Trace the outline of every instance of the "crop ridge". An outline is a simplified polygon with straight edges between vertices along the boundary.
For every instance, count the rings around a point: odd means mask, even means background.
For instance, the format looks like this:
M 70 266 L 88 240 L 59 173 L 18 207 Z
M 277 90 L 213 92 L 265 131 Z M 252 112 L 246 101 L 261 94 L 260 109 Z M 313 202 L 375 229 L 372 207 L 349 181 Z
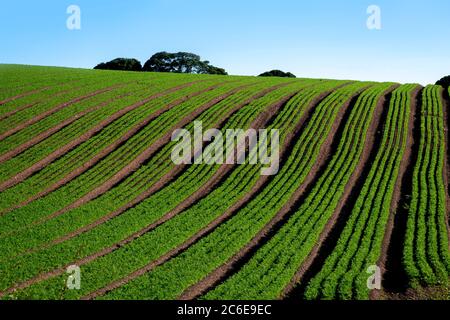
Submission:
M 0 105 L 3 105 L 7 103 L 24 97 L 37 93 L 47 90 L 51 88 L 51 86 L 45 86 L 47 87 L 37 89 L 23 93 L 17 95 L 0 101 Z
M 84 258 L 80 259 L 65 266 L 52 271 L 43 273 L 35 277 L 17 284 L 2 292 L 0 290 L 0 298 L 6 294 L 12 293 L 16 290 L 23 289 L 31 285 L 40 281 L 45 280 L 64 273 L 68 266 L 74 264 L 81 266 L 87 263 L 112 252 L 155 228 L 155 227 L 163 222 L 158 223 L 154 223 L 128 237 L 120 242 L 99 251 Z M 221 126 L 236 112 L 244 106 L 264 96 L 268 93 L 289 84 L 290 83 L 282 83 L 262 90 L 246 100 L 244 102 L 237 105 L 224 116 L 217 125 Z M 116 216 L 136 205 L 155 192 L 156 192 L 156 188 L 160 189 L 165 185 L 163 177 L 158 184 L 158 187 L 152 187 L 139 196 L 133 202 L 121 207 L 118 211 L 111 213 Z M 67 235 L 54 241 L 52 244 L 57 244 L 77 235 L 87 230 L 77 230 L 72 236 Z M 175 169 L 174 172 L 178 174 L 180 170 Z M 35 251 L 36 250 L 29 250 L 28 253 Z M 236 88 L 231 91 L 233 91 L 240 88 Z M 184 166 L 178 166 L 181 168 Z M 97 222 L 96 224 L 101 224 Z
M 26 109 L 31 108 L 38 104 L 40 102 L 32 102 L 34 103 L 29 103 L 20 107 L 17 108 L 13 110 L 8 112 L 1 115 L 0 116 L 0 121 L 5 119 L 17 113 Z
M 187 167 L 187 165 L 179 165 L 166 174 L 153 185 L 126 204 L 84 227 L 78 229 L 52 241 L 44 246 L 29 250 L 18 256 L 28 253 L 31 253 L 63 242 L 75 237 L 96 227 L 120 215 L 126 211 L 134 207 L 149 197 L 163 188 L 172 181 L 182 174 Z M 121 246 L 126 244 L 148 232 L 152 230 L 194 203 L 196 200 L 192 199 L 200 199 L 200 194 L 194 197 L 190 197 L 189 205 L 187 205 L 187 200 L 184 201 L 174 209 L 150 225 L 128 237 L 121 242 Z M 218 125 L 220 127 L 239 109 L 257 99 L 256 97 L 260 97 L 261 93 L 258 94 L 244 102 L 236 106 L 224 117 L 223 117 Z M 279 87 L 278 85 L 263 91 L 267 93 Z M 232 165 L 223 165 L 227 168 Z M 116 245 L 112 245 L 111 248 L 117 247 Z M 202 195 L 209 191 L 203 191 Z M 203 149 L 208 145 L 204 144 Z M 203 186 L 201 188 L 205 189 Z
M 179 254 L 203 237 L 208 234 L 224 221 L 231 213 L 235 211 L 252 197 L 252 191 L 244 196 L 245 199 L 240 199 L 222 215 L 203 228 L 197 233 L 191 237 L 181 245 L 173 249 L 155 261 L 151 262 L 144 267 L 134 272 L 128 276 L 113 283 L 84 297 L 86 299 L 91 299 L 103 295 L 119 286 L 132 280 L 136 277 L 145 273 L 151 270 L 155 267 L 167 261 L 171 258 Z M 196 192 L 167 214 L 152 225 L 145 229 L 145 233 L 150 231 L 170 219 L 177 214 L 193 205 L 209 193 L 209 190 L 223 181 L 236 165 L 223 164 L 213 177 L 203 186 Z M 275 116 L 278 111 L 294 96 L 299 92 L 295 92 L 281 98 L 278 102 L 273 104 L 260 115 L 249 127 L 256 129 L 264 128 Z M 264 180 L 270 177 L 264 176 L 259 180 Z M 144 235 L 140 231 L 139 236 Z
M 120 99 L 131 95 L 131 93 L 127 93 L 103 102 L 96 105 L 80 112 L 74 115 L 54 126 L 48 129 L 11 150 L 1 155 L 0 156 L 0 164 L 16 156 L 35 145 L 49 137 L 74 122 L 78 120 L 89 113 L 93 112 L 102 108 L 106 106 L 111 102 L 117 99 Z
M 231 90 L 227 93 L 221 95 L 204 104 L 188 115 L 167 131 L 163 136 L 159 138 L 145 150 L 116 173 L 109 179 L 97 187 L 63 208 L 44 218 L 42 221 L 47 221 L 63 214 L 68 211 L 76 208 L 98 197 L 119 184 L 131 174 L 148 159 L 170 141 L 172 133 L 175 129 L 182 127 L 194 120 L 199 115 L 206 110 L 223 100 L 241 90 L 244 86 L 240 86 Z
M 40 114 L 36 116 L 1 134 L 0 135 L 0 142 L 6 138 L 43 119 L 69 106 L 82 101 L 101 94 L 111 91 L 120 87 L 124 86 L 126 84 L 116 84 L 111 86 L 94 91 L 90 93 L 70 100 L 70 101 L 60 104 L 55 107 Z
M 189 82 L 166 90 L 160 93 L 154 94 L 140 101 L 119 110 L 111 116 L 104 120 L 99 124 L 95 126 L 81 136 L 57 150 L 56 150 L 46 157 L 25 170 L 14 176 L 0 185 L 0 192 L 12 187 L 21 182 L 65 154 L 79 145 L 93 137 L 105 127 L 114 121 L 118 119 L 127 113 L 139 107 L 144 105 L 153 100 L 179 90 L 188 86 L 192 85 L 197 82 Z M 54 188 L 55 186 L 50 187 Z
M 308 193 L 319 172 L 331 155 L 331 142 L 336 138 L 339 127 L 345 123 L 345 116 L 349 113 L 351 106 L 357 99 L 363 90 L 368 89 L 366 87 L 356 92 L 341 106 L 331 129 L 321 148 L 316 162 L 300 187 L 294 193 L 291 198 L 273 218 L 259 231 L 255 237 L 225 263 L 206 276 L 206 277 L 184 291 L 179 298 L 184 299 L 194 299 L 205 293 L 231 275 L 249 260 L 252 255 L 280 228 L 289 217 L 297 201 L 301 201 L 304 195 Z
M 406 224 L 408 212 L 412 191 L 412 176 L 413 169 L 416 164 L 419 150 L 420 128 L 420 109 L 422 102 L 423 87 L 419 86 L 416 90 L 412 92 L 411 109 L 406 148 L 395 187 L 395 193 L 391 205 L 391 214 L 389 219 L 383 244 L 384 249 L 377 265 L 381 267 L 383 292 L 375 291 L 371 293 L 370 299 L 379 299 L 383 294 L 405 292 L 408 280 L 403 268 L 401 259 L 402 255 L 402 246 L 406 229 Z
M 282 293 L 281 298 L 295 299 L 302 295 L 305 288 L 308 282 L 321 267 L 324 261 L 331 251 L 340 233 L 343 228 L 350 213 L 355 199 L 367 176 L 381 142 L 381 133 L 389 106 L 392 93 L 400 85 L 393 85 L 383 93 L 376 106 L 372 120 L 367 132 L 361 157 L 346 186 L 343 194 L 331 217 L 320 234 L 319 240 L 303 262 L 291 281 L 285 288 Z

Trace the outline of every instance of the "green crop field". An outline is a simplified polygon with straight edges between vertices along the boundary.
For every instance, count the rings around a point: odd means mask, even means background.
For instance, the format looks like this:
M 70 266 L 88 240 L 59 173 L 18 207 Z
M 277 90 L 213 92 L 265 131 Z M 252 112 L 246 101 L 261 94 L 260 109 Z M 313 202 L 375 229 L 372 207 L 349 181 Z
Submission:
M 205 75 L 141 72 L 126 72 L 12 65 L 0 65 L 0 299 L 216 299 L 220 300 L 303 299 L 450 299 L 449 196 L 448 93 L 441 86 L 318 79 Z M 187 163 L 176 164 L 173 160 L 173 151 L 178 145 L 172 134 L 180 128 L 195 138 L 196 124 L 201 122 L 203 130 L 211 129 L 225 137 L 231 129 L 277 131 L 279 135 L 245 145 L 244 150 L 257 158 L 268 144 L 278 143 L 278 171 L 270 175 L 260 174 L 267 164 L 246 158 L 240 163 L 197 162 L 200 151 L 217 150 L 221 142 L 217 139 L 193 140 Z

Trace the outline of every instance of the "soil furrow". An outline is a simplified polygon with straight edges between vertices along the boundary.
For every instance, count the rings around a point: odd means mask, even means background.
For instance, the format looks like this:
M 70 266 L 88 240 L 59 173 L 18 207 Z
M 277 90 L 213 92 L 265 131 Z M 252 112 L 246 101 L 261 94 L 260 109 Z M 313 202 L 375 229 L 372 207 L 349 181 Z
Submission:
M 66 127 L 82 117 L 87 114 L 93 112 L 102 108 L 106 106 L 113 101 L 119 99 L 123 98 L 131 94 L 125 94 L 101 103 L 93 107 L 87 109 L 81 112 L 76 114 L 55 126 L 41 133 L 15 148 L 15 149 L 9 151 L 0 156 L 0 164 L 16 156 L 35 145 Z
M 33 107 L 39 103 L 40 102 L 33 102 L 35 103 L 30 103 L 28 104 L 1 115 L 0 116 L 0 121 L 12 116 L 13 115 L 19 112 L 29 108 Z
M 188 167 L 188 165 L 179 165 L 159 179 L 157 182 L 134 199 L 120 208 L 86 226 L 68 234 L 49 243 L 46 246 L 38 248 L 35 250 L 27 251 L 27 253 L 33 252 L 44 248 L 49 247 L 68 240 L 92 229 L 108 221 L 121 214 L 127 210 L 135 206 L 163 188 L 169 183 L 175 179 L 185 171 Z M 139 236 L 153 229 L 169 219 L 176 214 L 174 211 L 180 212 L 181 205 L 175 209 L 156 222 L 135 234 Z M 243 103 L 235 106 L 232 110 L 230 110 L 226 116 L 222 117 L 220 121 L 216 126 L 221 127 L 235 112 L 255 99 L 256 96 Z M 51 219 L 38 220 L 35 224 L 44 222 Z M 137 238 L 134 235 L 130 238 Z
M 446 150 L 445 155 L 444 177 L 444 181 L 447 191 L 447 225 L 449 236 L 449 245 L 450 243 L 450 230 L 449 226 L 450 220 L 450 161 L 450 145 L 449 147 L 450 139 L 449 125 L 450 119 L 450 111 L 449 113 L 450 103 L 449 88 L 446 89 L 444 88 L 442 95 L 444 113 L 444 117 L 445 143 Z
M 15 100 L 37 93 L 47 90 L 53 87 L 50 86 L 48 86 L 46 87 L 34 90 L 24 93 L 8 98 L 4 99 L 5 100 L 0 101 L 0 105 L 2 105 Z
M 78 138 L 67 144 L 63 147 L 55 151 L 46 157 L 25 170 L 9 179 L 0 185 L 0 192 L 13 186 L 21 182 L 68 152 L 89 139 L 98 133 L 105 127 L 129 112 L 144 105 L 152 100 L 153 100 L 182 89 L 188 86 L 192 85 L 197 82 L 190 82 L 164 91 L 160 93 L 151 96 L 134 104 L 124 108 L 118 111 L 111 116 L 101 122 Z
M 330 219 L 321 233 L 318 241 L 308 256 L 298 270 L 287 287 L 283 291 L 282 297 L 286 297 L 296 299 L 303 295 L 304 290 L 309 281 L 322 267 L 326 258 L 328 257 L 343 229 L 356 199 L 366 179 L 381 143 L 382 133 L 391 98 L 392 92 L 400 85 L 394 85 L 385 92 L 383 96 L 378 102 L 374 112 L 372 120 L 368 128 L 361 157 L 345 188 L 342 196 Z
M 417 157 L 420 135 L 420 118 L 418 114 L 419 107 L 422 102 L 421 99 L 423 88 L 419 86 L 412 94 L 411 100 L 409 124 L 407 137 L 406 148 L 400 167 L 399 173 L 396 182 L 390 208 L 390 215 L 387 223 L 385 236 L 383 240 L 382 253 L 377 265 L 381 268 L 383 279 L 383 288 L 390 290 L 402 290 L 401 287 L 407 284 L 407 280 L 402 263 L 404 240 L 406 229 L 408 211 L 406 203 L 409 199 L 412 193 L 412 182 L 413 172 Z M 371 293 L 371 299 L 378 299 L 381 293 L 377 291 Z
M 165 221 L 160 220 L 144 228 L 123 240 L 113 245 L 91 255 L 69 264 L 61 268 L 56 269 L 50 272 L 45 273 L 16 285 L 2 292 L 0 290 L 0 298 L 5 295 L 17 290 L 23 289 L 40 281 L 43 281 L 61 274 L 65 272 L 67 266 L 74 264 L 80 266 L 81 266 L 110 253 L 138 238 L 145 234 L 164 222 Z M 163 177 L 155 186 L 147 190 L 131 202 L 123 207 L 112 213 L 106 219 L 111 219 L 112 215 L 116 216 L 141 202 L 158 190 L 162 188 L 169 182 L 170 178 L 168 177 Z M 227 120 L 232 117 L 232 115 L 243 107 L 271 92 L 288 84 L 281 84 L 263 90 L 244 102 L 233 107 L 225 117 L 221 118 L 220 122 L 215 125 L 222 127 Z M 55 240 L 52 244 L 60 243 L 88 230 L 79 229 L 72 234 L 67 235 L 62 238 Z M 179 168 L 174 169 L 173 174 L 178 175 L 187 167 L 183 166 L 178 166 Z M 105 221 L 98 221 L 93 224 L 98 225 Z M 28 253 L 34 252 L 38 250 L 29 250 Z M 46 245 L 44 248 L 50 246 L 51 245 Z
M 350 110 L 350 106 L 354 103 L 359 96 L 362 90 L 358 92 L 341 107 L 330 131 L 320 149 L 319 155 L 316 162 L 302 184 L 293 194 L 290 199 L 262 230 L 260 230 L 257 235 L 238 252 L 226 262 L 197 283 L 185 290 L 179 299 L 189 300 L 197 298 L 215 286 L 229 276 L 241 266 L 272 236 L 289 217 L 293 210 L 319 177 L 322 170 L 326 163 L 331 157 L 331 149 L 332 143 L 337 136 L 339 130 Z
M 390 208 L 390 214 L 386 228 L 386 232 L 383 241 L 381 256 L 377 264 L 380 267 L 383 281 L 383 290 L 390 292 L 403 292 L 406 288 L 408 280 L 403 267 L 402 262 L 404 243 L 407 221 L 408 209 L 412 192 L 412 180 L 414 167 L 416 163 L 419 150 L 420 130 L 420 114 L 418 111 L 422 102 L 422 98 L 423 87 L 418 87 L 412 94 L 410 115 L 406 146 L 395 186 Z M 370 299 L 379 299 L 383 293 L 378 291 L 371 291 Z
M 33 124 L 34 124 L 47 117 L 69 106 L 82 101 L 103 93 L 111 91 L 120 87 L 125 84 L 118 84 L 113 86 L 94 91 L 88 94 L 71 100 L 65 103 L 59 105 L 24 122 L 0 135 L 0 141 L 1 141 L 10 136 L 16 133 Z
M 7 211 L 7 212 L 21 207 L 52 192 L 62 186 L 79 176 L 97 163 L 124 143 L 164 111 L 162 109 L 154 113 L 153 113 L 127 132 L 115 142 L 108 146 L 83 165 L 70 173 L 62 179 L 57 182 L 50 187 Z M 213 86 L 191 94 L 187 95 L 176 100 L 164 107 L 166 111 L 188 100 L 193 97 L 220 86 L 219 84 Z M 49 242 L 48 246 L 64 241 L 95 227 L 90 225 L 90 228 L 86 227 L 86 230 L 82 231 L 81 230 L 76 234 L 69 234 L 61 238 L 54 242 Z M 118 210 L 110 214 L 115 216 L 128 209 L 125 205 L 122 210 Z M 31 224 L 31 226 L 50 220 L 52 217 L 48 217 Z M 158 185 L 163 181 L 160 181 L 156 184 Z
M 82 299 L 93 299 L 106 293 L 126 283 L 158 266 L 184 251 L 200 239 L 208 234 L 231 216 L 252 199 L 254 195 L 260 191 L 268 182 L 271 176 L 261 176 L 256 183 L 248 193 L 229 208 L 224 213 L 182 244 L 161 257 L 129 275 L 101 289 L 91 293 Z M 208 182 L 181 203 L 174 209 L 157 221 L 132 236 L 127 243 L 141 236 L 167 221 L 196 203 L 201 199 L 208 195 L 212 189 L 224 181 L 224 180 L 236 166 L 224 164 Z M 297 93 L 295 93 L 281 99 L 276 103 L 272 105 L 257 118 L 249 127 L 257 130 L 266 127 L 275 116 L 280 109 Z M 306 117 L 303 117 L 299 123 L 298 127 L 302 127 Z M 308 108 L 312 108 L 313 103 Z M 285 145 L 290 142 L 286 141 Z

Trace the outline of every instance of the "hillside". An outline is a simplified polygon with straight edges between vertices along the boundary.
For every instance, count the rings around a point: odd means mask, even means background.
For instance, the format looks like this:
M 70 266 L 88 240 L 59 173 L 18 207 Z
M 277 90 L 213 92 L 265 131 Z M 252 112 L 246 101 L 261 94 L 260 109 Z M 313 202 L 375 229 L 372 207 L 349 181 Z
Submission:
M 448 112 L 450 104 L 449 94 L 441 86 L 316 79 L 272 78 L 91 70 L 11 65 L 0 66 L 0 299 L 355 299 L 426 298 L 449 299 L 450 295 Z M 260 156 L 255 164 L 247 157 L 243 163 L 210 163 L 198 156 L 219 146 L 218 132 L 225 137 L 230 129 L 266 129 L 278 132 L 277 170 L 269 175 L 260 174 L 267 165 L 259 152 L 276 139 L 274 135 L 243 147 Z M 174 164 L 173 154 L 178 142 L 173 139 L 174 130 L 184 128 L 191 137 L 196 137 L 196 123 L 201 123 L 203 130 L 216 129 L 216 138 L 192 143 L 187 163 Z M 68 266 L 78 266 L 81 273 L 81 286 L 74 290 L 68 288 Z M 383 279 L 381 289 L 368 288 L 369 277 L 379 272 Z

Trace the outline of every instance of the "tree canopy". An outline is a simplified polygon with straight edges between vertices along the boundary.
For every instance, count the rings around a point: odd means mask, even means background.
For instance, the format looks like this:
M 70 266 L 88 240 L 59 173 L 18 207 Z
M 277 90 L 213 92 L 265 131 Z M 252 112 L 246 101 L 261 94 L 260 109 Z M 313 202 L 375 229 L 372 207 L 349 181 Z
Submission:
M 282 77 L 295 78 L 297 77 L 293 74 L 289 72 L 284 72 L 280 70 L 273 70 L 262 73 L 258 76 L 261 77 Z
M 112 70 L 131 71 L 140 71 L 142 70 L 142 66 L 140 62 L 138 60 L 130 58 L 117 58 L 113 60 L 105 63 L 101 63 L 97 65 L 94 69 Z
M 199 55 L 186 52 L 171 53 L 165 52 L 159 52 L 155 54 L 144 64 L 143 71 L 160 72 L 188 73 L 205 74 L 213 74 L 228 75 L 224 69 L 210 65 L 209 61 L 202 61 Z
M 450 86 L 450 76 L 446 76 L 436 82 L 436 85 L 440 85 L 445 88 L 449 88 Z

